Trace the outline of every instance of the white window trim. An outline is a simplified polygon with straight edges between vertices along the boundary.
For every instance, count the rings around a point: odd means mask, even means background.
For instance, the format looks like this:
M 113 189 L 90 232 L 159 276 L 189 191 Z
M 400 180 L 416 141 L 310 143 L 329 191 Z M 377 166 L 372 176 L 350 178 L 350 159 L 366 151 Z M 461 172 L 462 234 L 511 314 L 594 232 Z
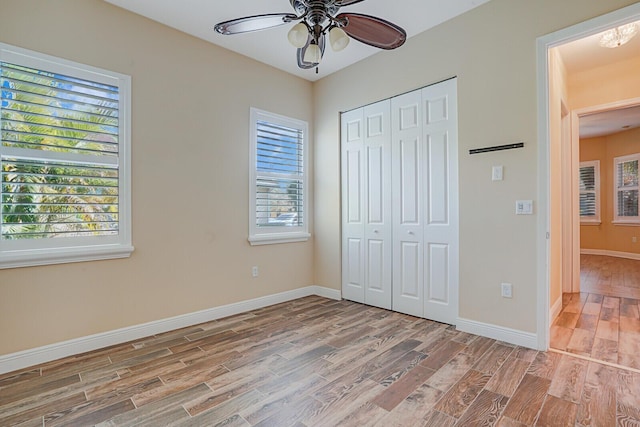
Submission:
M 248 240 L 252 246 L 259 245 L 301 242 L 307 241 L 311 236 L 308 230 L 309 218 L 308 190 L 309 172 L 309 161 L 308 157 L 309 147 L 308 123 L 304 121 L 268 112 L 254 108 L 250 108 L 250 133 L 249 168 L 250 172 L 249 187 L 249 235 Z M 266 229 L 258 228 L 256 222 L 256 186 L 257 172 L 256 168 L 257 160 L 257 121 L 265 121 L 289 127 L 301 129 L 303 133 L 303 166 L 304 170 L 303 181 L 303 225 L 299 227 L 270 227 Z
M 637 160 L 640 165 L 640 153 L 636 153 L 630 155 L 622 156 L 614 158 L 613 163 L 613 219 L 612 224 L 617 225 L 627 225 L 640 226 L 640 215 L 635 217 L 619 216 L 618 213 L 618 191 L 617 173 L 618 165 L 621 163 Z M 635 189 L 640 191 L 640 184 L 639 186 L 627 188 L 632 190 Z
M 600 160 L 595 160 L 591 161 L 580 162 L 579 168 L 588 167 L 594 167 L 595 187 L 594 191 L 596 200 L 595 205 L 596 215 L 593 217 L 580 217 L 580 221 L 581 225 L 601 225 L 601 217 L 600 176 Z M 579 193 L 586 192 L 593 192 L 591 191 L 585 191 L 583 190 Z
M 46 239 L 52 241 L 34 240 L 30 242 L 25 240 L 7 241 L 0 240 L 0 269 L 122 258 L 129 257 L 134 249 L 131 238 L 131 150 L 130 146 L 131 136 L 131 77 L 126 75 L 86 65 L 6 44 L 0 42 L 0 62 L 14 63 L 36 69 L 72 76 L 119 87 L 119 114 L 121 118 L 119 125 L 119 155 L 118 159 L 119 181 L 119 232 L 117 237 L 107 236 Z M 5 152 L 10 151 L 5 148 L 0 151 Z M 85 163 L 88 159 L 82 159 Z

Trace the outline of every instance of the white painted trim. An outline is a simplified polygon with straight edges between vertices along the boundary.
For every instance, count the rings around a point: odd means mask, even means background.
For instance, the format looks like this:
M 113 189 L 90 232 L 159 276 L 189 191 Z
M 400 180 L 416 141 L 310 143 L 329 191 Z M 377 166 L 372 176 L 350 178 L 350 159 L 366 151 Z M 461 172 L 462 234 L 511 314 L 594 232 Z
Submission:
M 550 48 L 598 33 L 617 25 L 621 25 L 639 20 L 640 16 L 640 2 L 589 20 L 538 38 L 536 43 L 538 119 L 538 183 L 539 191 L 538 196 L 537 251 L 537 320 L 537 348 L 544 350 L 549 349 L 549 308 L 550 274 L 548 270 L 550 251 L 549 251 L 547 234 L 549 230 L 549 187 L 550 183 L 549 158 L 550 137 L 549 118 L 549 69 L 548 52 Z
M 562 295 L 561 295 L 552 306 L 550 310 L 549 324 L 552 325 L 554 320 L 555 320 L 560 313 L 562 309 L 562 299 L 563 301 Z
M 607 250 L 593 249 L 585 249 L 581 248 L 580 254 L 589 255 L 595 255 L 608 256 L 629 259 L 636 260 L 640 260 L 640 254 Z
M 536 334 L 490 324 L 484 323 L 462 318 L 458 318 L 457 321 L 456 329 L 461 331 L 502 341 L 516 345 L 534 349 L 538 349 L 538 338 Z
M 36 365 L 98 349 L 190 326 L 277 304 L 308 296 L 315 295 L 337 300 L 341 300 L 341 294 L 339 290 L 318 286 L 309 286 L 290 291 L 239 302 L 196 312 L 92 335 L 23 351 L 0 356 L 0 374 L 14 371 Z

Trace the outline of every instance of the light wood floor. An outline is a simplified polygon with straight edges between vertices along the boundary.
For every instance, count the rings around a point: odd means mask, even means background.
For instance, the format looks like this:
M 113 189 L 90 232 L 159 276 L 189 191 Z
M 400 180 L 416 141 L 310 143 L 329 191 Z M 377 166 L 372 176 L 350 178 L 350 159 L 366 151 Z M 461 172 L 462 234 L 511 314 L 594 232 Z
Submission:
M 580 278 L 581 283 L 580 288 L 581 292 L 610 296 L 640 300 L 640 260 L 634 260 L 614 257 L 595 255 L 581 255 Z
M 612 257 L 592 255 L 581 255 L 581 293 L 563 295 L 563 309 L 552 325 L 550 344 L 553 348 L 633 368 L 640 369 L 640 261 Z
M 58 361 L 0 376 L 0 426 L 94 425 L 107 426 L 147 425 L 152 426 L 385 426 L 595 426 L 640 425 L 640 375 L 630 372 L 556 353 L 539 352 L 456 331 L 453 327 L 354 303 L 309 297 Z

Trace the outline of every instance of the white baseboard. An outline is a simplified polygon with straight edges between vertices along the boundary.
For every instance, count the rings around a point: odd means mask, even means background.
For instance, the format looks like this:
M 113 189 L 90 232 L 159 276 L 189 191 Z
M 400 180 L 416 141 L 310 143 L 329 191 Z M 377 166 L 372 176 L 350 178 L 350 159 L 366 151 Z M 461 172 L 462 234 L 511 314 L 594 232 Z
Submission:
M 562 295 L 561 295 L 552 306 L 550 310 L 550 314 L 549 325 L 552 325 L 557 316 L 559 315 L 562 309 Z
M 308 296 L 315 295 L 337 300 L 341 300 L 341 291 L 319 286 L 309 286 L 303 288 L 213 308 L 116 330 L 70 340 L 6 355 L 0 356 L 0 374 L 10 372 L 74 355 L 174 330 L 277 304 Z
M 579 254 L 592 255 L 598 255 L 615 257 L 636 260 L 640 260 L 640 254 L 607 250 L 593 249 L 581 249 Z
M 461 331 L 494 339 L 516 345 L 533 349 L 538 349 L 538 338 L 537 334 L 484 323 L 462 318 L 458 318 L 457 321 L 456 328 Z

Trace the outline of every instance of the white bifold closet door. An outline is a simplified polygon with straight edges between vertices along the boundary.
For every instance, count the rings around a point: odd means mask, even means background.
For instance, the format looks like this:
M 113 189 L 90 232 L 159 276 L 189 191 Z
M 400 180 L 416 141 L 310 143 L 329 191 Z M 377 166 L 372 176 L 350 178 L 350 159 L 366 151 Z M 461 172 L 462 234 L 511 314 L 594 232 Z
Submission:
M 342 247 L 343 297 L 347 299 L 452 324 L 456 322 L 458 311 L 458 233 L 457 105 L 456 78 L 438 84 L 342 114 Z
M 452 324 L 456 323 L 458 312 L 458 226 L 457 107 L 456 78 L 423 89 L 393 98 L 392 107 L 393 214 L 393 310 Z
M 390 106 L 390 101 L 386 100 L 346 113 L 342 116 L 342 182 L 343 202 L 342 206 L 343 224 L 343 296 L 347 299 L 391 310 L 392 303 L 391 284 L 392 279 L 391 170 Z

